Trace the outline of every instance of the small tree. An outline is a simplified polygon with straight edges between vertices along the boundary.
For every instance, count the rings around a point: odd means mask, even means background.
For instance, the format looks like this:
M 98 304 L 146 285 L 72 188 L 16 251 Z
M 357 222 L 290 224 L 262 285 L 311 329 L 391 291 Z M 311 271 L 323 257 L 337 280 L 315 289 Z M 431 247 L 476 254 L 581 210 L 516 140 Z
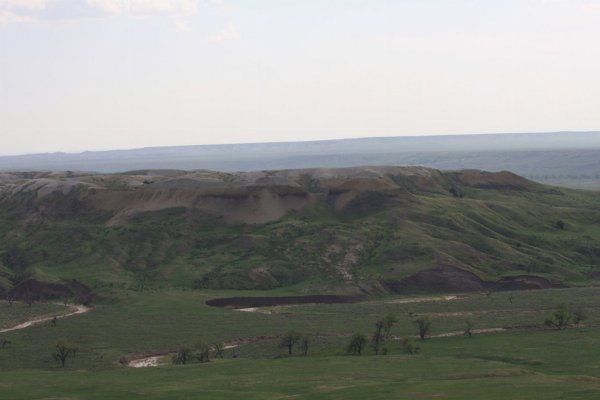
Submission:
M 465 322 L 466 326 L 464 333 L 464 335 L 468 337 L 468 338 L 472 338 L 473 332 L 474 323 L 470 320 L 468 318 Z
M 430 334 L 431 330 L 431 323 L 428 317 L 423 317 L 416 319 L 414 322 L 418 329 L 419 337 L 420 335 L 421 340 L 425 340 L 426 337 Z
M 393 327 L 397 322 L 397 318 L 392 314 L 388 314 L 384 319 L 383 321 L 384 325 L 383 326 L 385 339 L 390 339 L 392 335 L 391 336 L 391 331 Z
M 574 309 L 572 313 L 572 317 L 573 323 L 574 325 L 579 326 L 581 322 L 587 319 L 587 315 L 585 313 L 582 308 L 578 307 L 579 308 Z
M 375 352 L 376 355 L 378 355 L 380 350 L 381 344 L 383 343 L 384 339 L 384 335 L 383 331 L 384 327 L 384 322 L 385 321 L 381 320 L 375 323 L 375 330 L 371 339 L 371 346 Z
M 78 347 L 69 345 L 63 342 L 58 342 L 56 345 L 55 351 L 52 355 L 55 361 L 59 362 L 64 369 L 67 359 L 73 356 L 75 356 L 78 351 Z
M 368 341 L 367 337 L 363 334 L 359 333 L 355 333 L 351 338 L 349 343 L 346 348 L 347 352 L 351 353 L 353 355 L 361 355 L 362 351 L 364 347 Z
M 24 296 L 24 301 L 28 306 L 32 306 L 35 301 L 35 297 L 31 294 L 28 291 Z
M 209 362 L 210 360 L 209 358 L 210 346 L 202 342 L 196 345 L 196 351 L 193 356 L 201 363 Z
M 172 358 L 173 365 L 174 364 L 180 364 L 185 365 L 189 360 L 191 356 L 191 349 L 187 347 L 180 347 L 177 352 Z
M 287 354 L 292 355 L 294 345 L 300 340 L 300 334 L 296 332 L 292 331 L 291 331 L 287 333 L 281 338 L 279 345 L 280 348 L 287 348 L 289 353 Z
M 555 328 L 559 330 L 566 329 L 569 325 L 572 318 L 572 311 L 570 306 L 565 303 L 561 303 L 556 305 L 555 309 L 552 314 L 552 317 L 545 320 L 544 323 L 546 326 Z
M 307 356 L 310 343 L 310 340 L 308 335 L 303 335 L 300 340 L 300 344 L 303 356 Z
M 401 340 L 401 345 L 403 349 L 406 353 L 412 354 L 416 354 L 420 352 L 420 348 L 419 346 L 414 344 L 413 340 L 409 337 L 406 337 Z
M 216 358 L 220 358 L 222 359 L 224 355 L 223 356 L 224 350 L 224 344 L 221 342 L 217 342 L 214 346 L 215 350 L 215 354 L 214 357 Z

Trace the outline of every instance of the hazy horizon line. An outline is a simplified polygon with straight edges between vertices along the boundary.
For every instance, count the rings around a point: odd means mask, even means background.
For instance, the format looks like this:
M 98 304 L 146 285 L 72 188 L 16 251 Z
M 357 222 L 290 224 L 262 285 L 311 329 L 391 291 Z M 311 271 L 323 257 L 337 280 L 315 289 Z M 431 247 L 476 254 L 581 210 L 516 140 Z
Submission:
M 562 130 L 560 131 L 542 131 L 538 132 L 534 131 L 525 132 L 521 131 L 507 132 L 486 132 L 464 133 L 434 134 L 379 136 L 365 136 L 334 138 L 306 140 L 281 140 L 267 141 L 245 142 L 180 144 L 174 144 L 151 146 L 144 146 L 124 148 L 105 148 L 85 149 L 70 151 L 58 150 L 42 152 L 8 153 L 0 153 L 0 157 L 12 157 L 41 155 L 58 154 L 80 154 L 88 152 L 130 151 L 135 150 L 165 148 L 204 146 L 206 147 L 217 146 L 252 145 L 267 144 L 286 144 L 316 142 L 328 142 L 354 140 L 381 139 L 408 138 L 424 138 L 447 137 L 451 136 L 455 137 L 462 136 L 484 136 L 520 135 L 537 135 L 560 134 L 575 134 L 596 133 L 600 134 L 600 130 L 567 131 Z

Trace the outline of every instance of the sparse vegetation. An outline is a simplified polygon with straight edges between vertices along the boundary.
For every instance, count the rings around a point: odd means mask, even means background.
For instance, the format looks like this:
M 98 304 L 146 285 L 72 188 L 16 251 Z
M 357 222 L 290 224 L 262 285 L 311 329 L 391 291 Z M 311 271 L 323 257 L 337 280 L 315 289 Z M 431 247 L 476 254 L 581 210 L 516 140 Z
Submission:
M 308 354 L 310 342 L 310 337 L 306 334 L 305 334 L 301 336 L 300 343 L 302 351 L 302 354 L 305 356 L 309 355 Z
M 209 362 L 210 360 L 210 346 L 203 342 L 199 342 L 195 347 L 195 352 L 193 353 L 193 357 L 201 363 Z
M 223 343 L 222 342 L 218 342 L 214 344 L 215 353 L 214 357 L 217 358 L 221 358 L 221 360 L 224 356 L 224 351 L 225 347 Z
M 375 355 L 378 355 L 380 351 L 381 346 L 385 338 L 385 336 L 383 332 L 384 326 L 384 322 L 383 320 L 379 320 L 374 324 L 375 326 L 375 330 L 372 336 L 371 341 L 371 346 L 373 349 L 375 353 Z
M 396 317 L 392 314 L 389 314 L 384 318 L 383 323 L 384 335 L 385 339 L 389 339 L 393 336 L 391 332 L 393 327 L 397 322 L 398 321 Z
M 351 354 L 360 356 L 364 348 L 368 342 L 367 338 L 364 334 L 356 333 L 351 337 L 350 341 L 346 347 L 346 351 Z
M 420 346 L 415 344 L 412 338 L 408 337 L 405 337 L 401 339 L 401 346 L 404 352 L 410 354 L 416 354 L 420 352 Z
M 468 337 L 468 338 L 472 338 L 473 334 L 473 330 L 474 324 L 472 320 L 468 319 L 465 322 L 465 328 L 464 335 Z
M 181 365 L 185 365 L 191 359 L 192 355 L 192 350 L 188 347 L 180 347 L 177 352 L 173 357 L 172 360 L 173 364 Z
M 428 317 L 420 317 L 415 320 L 414 323 L 417 327 L 418 331 L 418 334 L 421 340 L 425 340 L 427 337 L 431 332 L 431 322 Z
M 572 319 L 573 323 L 575 326 L 579 326 L 583 321 L 587 319 L 587 315 L 581 307 L 578 307 L 572 310 Z
M 55 346 L 55 350 L 52 356 L 55 361 L 59 363 L 63 369 L 66 365 L 66 361 L 70 358 L 74 357 L 77 353 L 79 349 L 77 346 L 70 345 L 60 340 Z
M 288 355 L 292 356 L 294 345 L 301 339 L 301 335 L 297 332 L 293 331 L 290 331 L 283 335 L 283 336 L 280 341 L 279 346 L 279 347 L 288 349 Z
M 572 307 L 565 303 L 561 303 L 556 305 L 551 318 L 546 319 L 544 323 L 546 326 L 555 328 L 559 330 L 566 329 L 570 324 L 573 317 Z

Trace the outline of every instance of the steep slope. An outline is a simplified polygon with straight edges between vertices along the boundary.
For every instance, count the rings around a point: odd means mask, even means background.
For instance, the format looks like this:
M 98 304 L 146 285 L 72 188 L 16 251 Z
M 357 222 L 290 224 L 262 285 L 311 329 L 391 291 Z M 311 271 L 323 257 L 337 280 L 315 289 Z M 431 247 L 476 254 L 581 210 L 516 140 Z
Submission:
M 77 280 L 93 288 L 120 286 L 173 285 L 200 288 L 266 289 L 294 285 L 305 291 L 427 291 L 494 290 L 543 287 L 584 282 L 597 277 L 600 264 L 600 200 L 596 193 L 546 187 L 508 172 L 490 173 L 474 170 L 444 172 L 420 167 L 364 167 L 339 169 L 314 169 L 225 173 L 210 171 L 137 171 L 113 175 L 39 172 L 3 174 L 0 178 L 0 257 L 4 266 L 0 271 L 0 283 L 5 291 L 28 279 L 52 282 Z

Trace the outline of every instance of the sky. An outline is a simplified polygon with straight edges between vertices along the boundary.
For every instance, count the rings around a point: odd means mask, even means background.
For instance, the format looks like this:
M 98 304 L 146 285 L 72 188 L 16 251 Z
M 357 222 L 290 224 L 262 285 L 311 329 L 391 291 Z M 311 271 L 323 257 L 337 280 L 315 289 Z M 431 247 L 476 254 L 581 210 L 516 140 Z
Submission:
M 310 140 L 378 136 L 600 130 L 600 0 L 0 0 L 0 154 L 95 150 L 175 145 Z

